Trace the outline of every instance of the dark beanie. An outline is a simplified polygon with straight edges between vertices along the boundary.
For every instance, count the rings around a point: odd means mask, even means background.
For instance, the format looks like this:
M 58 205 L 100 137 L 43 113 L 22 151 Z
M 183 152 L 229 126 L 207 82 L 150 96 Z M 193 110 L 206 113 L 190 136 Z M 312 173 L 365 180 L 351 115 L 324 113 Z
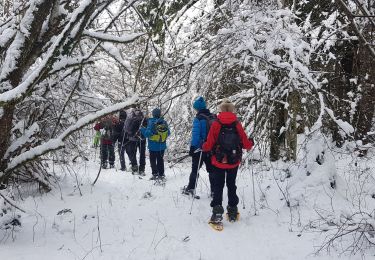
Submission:
M 158 108 L 156 108 L 152 110 L 152 116 L 155 118 L 160 118 L 161 116 L 161 110 Z

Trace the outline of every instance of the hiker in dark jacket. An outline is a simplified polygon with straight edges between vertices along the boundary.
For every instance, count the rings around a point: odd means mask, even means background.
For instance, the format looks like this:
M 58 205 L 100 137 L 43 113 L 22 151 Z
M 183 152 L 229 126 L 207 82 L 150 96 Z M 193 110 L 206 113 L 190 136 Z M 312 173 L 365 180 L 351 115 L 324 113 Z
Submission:
M 236 193 L 236 179 L 238 168 L 241 162 L 242 153 L 242 149 L 250 150 L 253 145 L 253 141 L 247 137 L 241 124 L 234 113 L 234 106 L 230 101 L 226 100 L 220 105 L 220 112 L 217 118 L 218 120 L 213 123 L 208 134 L 207 140 L 202 147 L 203 151 L 208 152 L 212 152 L 211 160 L 213 167 L 213 175 L 214 181 L 213 198 L 211 202 L 211 207 L 213 207 L 213 214 L 211 220 L 214 222 L 221 221 L 224 210 L 222 206 L 224 184 L 226 183 L 228 191 L 228 207 L 227 205 L 228 216 L 231 221 L 236 221 L 238 211 L 237 207 L 239 199 Z
M 126 111 L 122 109 L 119 113 L 119 121 L 114 125 L 113 132 L 113 143 L 114 145 L 117 141 L 118 146 L 119 158 L 120 159 L 121 171 L 126 171 L 125 154 L 126 147 L 128 140 L 126 136 L 125 131 L 124 124 L 127 117 Z
M 197 179 L 198 169 L 201 168 L 202 164 L 205 163 L 207 172 L 208 172 L 209 176 L 211 192 L 211 197 L 213 191 L 212 166 L 210 158 L 208 153 L 201 151 L 202 145 L 206 141 L 208 130 L 208 117 L 212 115 L 206 107 L 206 103 L 203 97 L 198 97 L 193 103 L 193 107 L 197 112 L 197 113 L 193 121 L 191 143 L 189 154 L 192 158 L 192 168 L 191 173 L 189 179 L 188 185 L 183 188 L 182 193 L 188 195 L 195 196 L 196 181 Z
M 150 158 L 150 163 L 152 171 L 152 175 L 151 180 L 155 180 L 159 179 L 161 180 L 165 180 L 164 167 L 164 153 L 167 147 L 166 142 L 167 137 L 171 134 L 167 123 L 161 116 L 161 109 L 155 108 L 152 112 L 153 118 L 148 119 L 147 128 L 141 128 L 141 132 L 148 140 L 148 146 Z
M 108 168 L 108 163 L 109 161 L 109 166 L 110 168 L 114 168 L 115 157 L 113 141 L 112 137 L 113 131 L 113 126 L 118 122 L 117 118 L 111 115 L 108 115 L 100 120 L 93 128 L 97 131 L 101 131 L 100 147 L 101 155 L 101 167 L 104 169 Z
M 125 132 L 128 139 L 126 146 L 126 152 L 128 155 L 131 165 L 132 174 L 138 174 L 144 176 L 145 174 L 145 167 L 146 163 L 145 159 L 146 141 L 145 137 L 140 133 L 140 128 L 147 125 L 147 120 L 144 116 L 143 112 L 138 108 L 137 107 L 130 109 L 127 114 L 127 117 L 125 121 Z M 137 150 L 139 150 L 139 167 L 137 160 Z

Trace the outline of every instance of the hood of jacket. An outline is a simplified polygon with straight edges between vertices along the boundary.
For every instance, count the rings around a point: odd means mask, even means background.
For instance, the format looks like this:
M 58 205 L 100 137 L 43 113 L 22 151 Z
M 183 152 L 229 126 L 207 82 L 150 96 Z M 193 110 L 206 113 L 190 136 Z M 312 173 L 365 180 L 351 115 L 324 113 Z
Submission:
M 198 117 L 198 116 L 202 114 L 206 115 L 210 115 L 211 114 L 209 109 L 203 109 L 199 110 L 196 116 Z
M 237 121 L 237 117 L 234 113 L 230 112 L 222 112 L 220 113 L 219 113 L 217 117 L 219 121 L 223 124 L 231 124 L 236 121 Z

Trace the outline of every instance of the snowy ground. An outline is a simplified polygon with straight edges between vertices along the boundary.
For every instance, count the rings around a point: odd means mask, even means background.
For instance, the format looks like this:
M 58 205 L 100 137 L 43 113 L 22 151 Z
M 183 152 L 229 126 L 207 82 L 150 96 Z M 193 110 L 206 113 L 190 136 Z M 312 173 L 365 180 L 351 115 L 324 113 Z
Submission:
M 329 183 L 318 190 L 317 185 L 297 185 L 292 182 L 304 183 L 305 179 L 282 179 L 278 171 L 259 163 L 254 166 L 256 174 L 255 186 L 257 216 L 254 213 L 251 171 L 240 171 L 238 177 L 238 192 L 240 203 L 241 220 L 236 223 L 224 222 L 224 232 L 213 231 L 207 224 L 210 212 L 206 170 L 202 170 L 198 186 L 198 193 L 202 199 L 194 201 L 191 215 L 189 214 L 192 200 L 180 194 L 180 188 L 187 183 L 191 164 L 187 162 L 167 169 L 166 175 L 168 180 L 165 186 L 156 186 L 149 180 L 150 170 L 147 165 L 147 176 L 142 179 L 129 173 L 113 169 L 103 170 L 97 184 L 92 188 L 90 184 L 94 179 L 98 170 L 97 162 L 84 162 L 76 164 L 77 179 L 80 184 L 80 191 L 74 183 L 74 175 L 66 174 L 64 185 L 46 195 L 34 197 L 30 196 L 20 205 L 29 211 L 21 217 L 22 227 L 11 233 L 2 231 L 1 259 L 166 259 L 254 259 L 258 260 L 341 259 L 362 259 L 359 254 L 350 256 L 344 253 L 339 259 L 340 250 L 332 250 L 329 256 L 326 250 L 315 254 L 323 243 L 326 234 L 305 228 L 309 221 L 315 219 L 314 210 L 310 206 L 314 204 L 323 207 L 331 205 Z M 284 197 L 289 198 L 292 207 L 288 208 L 281 190 L 289 185 L 296 198 L 305 197 L 297 202 L 288 194 Z M 362 257 L 371 259 L 371 253 Z M 226 197 L 223 205 L 226 206 Z

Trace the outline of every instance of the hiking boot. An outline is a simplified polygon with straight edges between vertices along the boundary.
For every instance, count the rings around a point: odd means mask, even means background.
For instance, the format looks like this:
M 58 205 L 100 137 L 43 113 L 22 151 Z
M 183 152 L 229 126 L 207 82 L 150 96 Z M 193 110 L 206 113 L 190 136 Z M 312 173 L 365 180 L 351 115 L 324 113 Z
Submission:
M 102 169 L 107 169 L 108 167 L 107 163 L 102 163 L 101 165 Z
M 237 220 L 238 210 L 237 206 L 229 206 L 228 204 L 227 208 L 227 212 L 229 221 L 233 222 Z
M 110 170 L 112 168 L 114 168 L 114 164 L 110 164 L 110 168 L 109 166 Z
M 224 208 L 220 205 L 216 205 L 218 206 L 214 206 L 212 211 L 212 215 L 210 221 L 214 223 L 221 222 L 223 218 L 222 215 L 224 212 Z
M 166 182 L 166 178 L 165 175 L 159 175 L 158 177 L 159 181 L 164 182 Z
M 139 173 L 139 175 L 143 176 L 147 175 L 145 173 L 145 165 L 140 165 L 138 169 Z
M 157 175 L 153 175 L 150 179 L 151 180 L 157 180 L 158 178 L 158 176 Z
M 127 170 L 126 167 L 121 167 L 120 170 L 122 171 L 126 171 Z
M 138 174 L 138 166 L 136 165 L 131 167 L 131 171 L 133 175 Z

